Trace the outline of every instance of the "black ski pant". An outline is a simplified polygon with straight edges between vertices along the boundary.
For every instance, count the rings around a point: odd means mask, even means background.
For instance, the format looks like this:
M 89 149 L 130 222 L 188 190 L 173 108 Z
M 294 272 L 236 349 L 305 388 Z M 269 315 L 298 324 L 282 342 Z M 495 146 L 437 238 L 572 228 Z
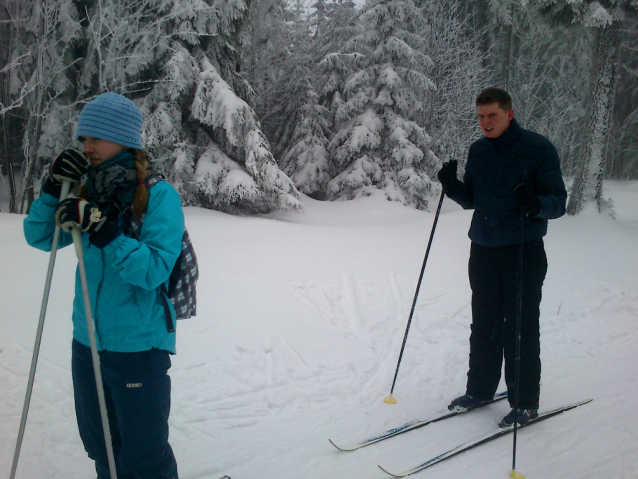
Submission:
M 510 405 L 515 405 L 515 362 L 518 283 L 520 245 L 497 247 L 485 247 L 472 243 L 469 264 L 469 278 L 472 291 L 472 316 L 467 394 L 482 399 L 492 398 L 500 382 L 502 365 L 505 358 L 505 377 Z M 547 261 L 542 238 L 524 243 L 523 248 L 523 274 L 520 363 L 519 408 L 523 409 L 538 408 L 540 391 L 540 376 L 541 372 L 539 320 L 542 285 L 547 271 Z
M 168 351 L 153 349 L 148 351 L 125 353 L 101 351 L 99 355 L 107 410 L 118 479 L 178 479 L 176 460 L 168 440 L 168 420 L 170 409 L 170 378 L 167 373 L 171 364 Z M 89 457 L 94 460 L 98 479 L 110 479 L 110 475 L 90 348 L 74 340 L 72 347 L 72 371 L 76 412 L 80 435 Z

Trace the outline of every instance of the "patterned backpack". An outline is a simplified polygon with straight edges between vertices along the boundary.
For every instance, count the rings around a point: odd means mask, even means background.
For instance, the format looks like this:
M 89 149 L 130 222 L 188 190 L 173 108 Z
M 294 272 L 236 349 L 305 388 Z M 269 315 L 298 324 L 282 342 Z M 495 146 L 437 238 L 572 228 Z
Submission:
M 177 320 L 186 319 L 196 315 L 196 284 L 199 274 L 197 258 L 186 227 L 182 239 L 182 249 L 169 278 L 169 286 L 167 291 L 164 282 L 159 286 L 165 312 L 166 323 L 168 332 L 175 332 L 169 308 L 167 298 L 172 302 Z M 146 178 L 145 182 L 148 192 L 157 183 L 164 180 L 160 174 L 151 174 Z M 141 230 L 145 215 L 144 213 L 140 219 L 132 218 L 131 227 L 137 239 Z

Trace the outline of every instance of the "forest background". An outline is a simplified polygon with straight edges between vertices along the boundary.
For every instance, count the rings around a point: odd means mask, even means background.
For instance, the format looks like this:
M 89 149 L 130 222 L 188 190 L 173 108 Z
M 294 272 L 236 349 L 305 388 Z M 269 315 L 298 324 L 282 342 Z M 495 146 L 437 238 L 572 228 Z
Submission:
M 568 212 L 576 215 L 587 201 L 596 200 L 599 210 L 613 212 L 613 204 L 604 196 L 603 179 L 634 179 L 638 177 L 638 0 L 379 0 L 360 2 L 341 0 L 4 0 L 0 1 L 0 143 L 1 179 L 9 192 L 9 212 L 26 213 L 37 194 L 47 164 L 62 150 L 77 144 L 72 133 L 82 106 L 102 92 L 114 91 L 135 100 L 146 118 L 142 139 L 156 166 L 179 191 L 185 204 L 241 215 L 302 208 L 303 194 L 319 200 L 354 199 L 382 189 L 387 199 L 427 210 L 441 191 L 435 176 L 443 161 L 458 159 L 462 170 L 469 145 L 481 136 L 473 102 L 480 89 L 491 84 L 511 91 L 517 120 L 522 126 L 547 136 L 557 148 L 571 191 Z

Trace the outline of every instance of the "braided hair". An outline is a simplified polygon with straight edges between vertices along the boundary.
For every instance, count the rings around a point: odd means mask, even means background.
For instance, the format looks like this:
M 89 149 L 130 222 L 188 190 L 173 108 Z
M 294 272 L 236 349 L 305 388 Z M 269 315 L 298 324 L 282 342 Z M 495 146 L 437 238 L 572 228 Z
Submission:
M 135 160 L 135 166 L 137 170 L 137 179 L 138 183 L 134 195 L 134 199 L 132 205 L 132 211 L 135 218 L 141 218 L 145 211 L 148 203 L 148 190 L 145 183 L 146 179 L 150 173 L 148 169 L 148 159 L 146 155 L 142 150 L 132 149 Z

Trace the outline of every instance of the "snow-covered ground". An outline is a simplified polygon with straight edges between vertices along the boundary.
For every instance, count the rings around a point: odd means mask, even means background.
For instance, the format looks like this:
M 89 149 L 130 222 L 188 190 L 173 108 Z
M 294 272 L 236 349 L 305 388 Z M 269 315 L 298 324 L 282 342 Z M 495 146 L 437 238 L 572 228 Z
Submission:
M 469 248 L 467 231 L 472 214 L 445 200 L 395 390 L 396 406 L 382 402 L 389 392 L 434 215 L 389 203 L 380 196 L 346 202 L 318 202 L 304 197 L 305 211 L 300 214 L 277 214 L 270 217 L 237 217 L 198 208 L 186 208 L 187 223 L 202 268 L 198 291 L 198 317 L 178 324 L 178 354 L 172 359 L 173 401 L 171 437 L 182 479 L 216 479 L 226 474 L 235 479 L 370 479 L 387 477 L 375 464 L 395 470 L 411 467 L 468 439 L 484 435 L 509 409 L 504 403 L 405 434 L 355 452 L 343 453 L 330 446 L 328 438 L 347 443 L 437 412 L 465 388 L 470 318 L 470 293 L 466 270 Z M 519 432 L 517 470 L 531 478 L 634 479 L 638 476 L 638 327 L 638 182 L 607 182 L 605 191 L 615 200 L 617 219 L 596 213 L 592 205 L 580 215 L 552 221 L 546 241 L 549 263 L 542 307 L 542 410 L 591 397 L 594 402 Z M 75 426 L 70 367 L 72 280 L 77 261 L 71 247 L 58 253 L 35 386 L 17 478 L 95 478 L 92 462 L 86 457 Z M 9 476 L 23 403 L 49 255 L 27 247 L 22 236 L 22 216 L 0 213 L 0 476 Z M 506 478 L 511 468 L 512 438 L 507 436 L 413 476 L 427 478 Z

